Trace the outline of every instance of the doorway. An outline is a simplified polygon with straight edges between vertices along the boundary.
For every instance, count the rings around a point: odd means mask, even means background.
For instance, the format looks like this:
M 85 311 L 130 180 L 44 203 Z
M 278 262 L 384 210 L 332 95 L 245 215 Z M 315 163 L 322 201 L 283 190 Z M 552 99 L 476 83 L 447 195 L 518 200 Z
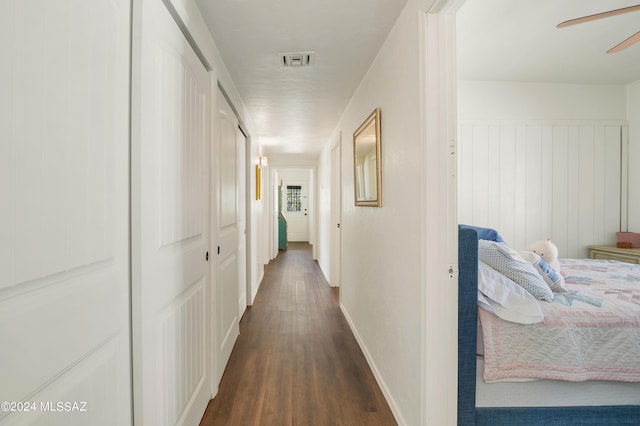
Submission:
M 281 208 L 287 222 L 287 241 L 292 242 L 308 242 L 313 245 L 314 243 L 314 234 L 313 230 L 314 224 L 313 216 L 314 182 L 313 178 L 314 174 L 314 170 L 310 168 L 278 168 L 277 173 L 279 180 L 281 203 Z M 314 249 L 314 258 L 316 258 L 315 253 Z
M 308 183 L 301 181 L 296 182 L 290 182 L 284 185 L 282 189 L 283 193 L 283 206 L 287 221 L 287 241 L 292 242 L 309 242 L 308 221 Z

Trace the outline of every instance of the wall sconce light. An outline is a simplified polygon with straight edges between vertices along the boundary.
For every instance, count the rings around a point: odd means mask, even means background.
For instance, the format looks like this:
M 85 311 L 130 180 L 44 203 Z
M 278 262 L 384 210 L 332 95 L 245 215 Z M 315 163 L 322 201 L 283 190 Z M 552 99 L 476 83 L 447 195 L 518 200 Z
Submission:
M 268 166 L 268 161 L 266 156 L 260 156 L 260 163 L 261 167 L 265 167 Z

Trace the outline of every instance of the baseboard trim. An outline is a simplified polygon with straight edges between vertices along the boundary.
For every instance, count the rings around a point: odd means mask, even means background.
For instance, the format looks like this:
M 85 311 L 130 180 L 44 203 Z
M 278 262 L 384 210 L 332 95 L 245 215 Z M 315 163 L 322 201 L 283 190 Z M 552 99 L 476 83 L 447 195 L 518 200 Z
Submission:
M 264 266 L 261 268 L 259 268 L 259 274 L 257 280 L 257 284 L 254 289 L 252 289 L 250 302 L 252 302 L 248 305 L 252 307 L 264 277 Z
M 358 344 L 362 351 L 368 364 L 371 369 L 378 384 L 399 426 L 406 426 L 407 424 L 398 407 L 385 382 L 375 364 L 367 348 L 359 334 L 344 305 L 340 303 L 340 308 Z

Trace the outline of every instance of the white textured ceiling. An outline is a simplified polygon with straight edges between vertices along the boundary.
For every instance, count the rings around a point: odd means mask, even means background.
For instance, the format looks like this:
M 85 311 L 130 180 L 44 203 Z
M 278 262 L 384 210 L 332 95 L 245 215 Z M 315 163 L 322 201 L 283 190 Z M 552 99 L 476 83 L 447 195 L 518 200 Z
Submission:
M 328 140 L 346 106 L 407 0 L 196 0 L 251 118 L 253 137 L 259 140 L 266 154 L 317 154 Z M 555 27 L 560 21 L 636 4 L 637 0 L 467 0 L 457 15 L 458 73 L 460 79 L 574 83 L 579 84 L 625 84 L 640 79 L 640 43 L 620 53 L 606 54 L 608 49 L 640 30 L 640 11 L 561 29 Z M 315 51 L 314 68 L 283 69 L 280 65 L 279 53 Z
M 225 63 L 230 72 L 251 119 L 252 137 L 258 139 L 266 154 L 317 154 L 330 138 L 339 118 L 397 18 L 407 0 L 196 0 Z M 282 69 L 278 53 L 304 52 L 315 51 L 315 65 L 311 68 Z
M 458 74 L 461 79 L 572 83 L 581 84 L 626 84 L 640 79 L 640 43 L 618 53 L 606 54 L 607 50 L 640 30 L 640 11 L 559 29 L 555 25 L 566 20 L 638 4 L 638 0 L 539 0 L 527 2 L 520 0 L 467 0 L 457 15 Z

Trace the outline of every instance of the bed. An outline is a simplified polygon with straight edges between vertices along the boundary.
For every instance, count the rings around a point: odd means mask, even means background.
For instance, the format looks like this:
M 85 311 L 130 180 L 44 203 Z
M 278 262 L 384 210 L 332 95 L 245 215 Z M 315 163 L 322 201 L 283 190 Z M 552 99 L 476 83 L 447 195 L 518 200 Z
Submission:
M 626 387 L 631 397 L 627 400 L 606 401 L 605 405 L 581 405 L 571 402 L 567 405 L 543 406 L 533 406 L 513 404 L 507 399 L 502 398 L 500 403 L 495 405 L 479 404 L 481 393 L 500 394 L 492 389 L 498 389 L 507 385 L 503 383 L 484 383 L 477 373 L 484 367 L 478 356 L 478 279 L 479 274 L 478 251 L 478 230 L 461 225 L 459 229 L 459 290 L 458 301 L 459 307 L 458 340 L 458 425 L 465 425 L 636 425 L 640 424 L 640 402 L 640 385 L 633 376 L 621 383 L 622 387 Z M 571 382 L 550 379 L 514 384 L 525 390 L 524 395 L 529 395 L 534 391 L 526 390 L 546 385 L 561 389 L 568 395 L 577 395 Z M 608 393 L 609 386 L 617 386 L 616 382 L 601 380 L 586 380 L 592 372 L 588 371 L 586 376 L 578 376 L 576 386 L 591 387 L 603 395 Z M 614 378 L 609 375 L 603 377 L 609 379 Z M 627 293 L 620 296 L 627 297 Z

